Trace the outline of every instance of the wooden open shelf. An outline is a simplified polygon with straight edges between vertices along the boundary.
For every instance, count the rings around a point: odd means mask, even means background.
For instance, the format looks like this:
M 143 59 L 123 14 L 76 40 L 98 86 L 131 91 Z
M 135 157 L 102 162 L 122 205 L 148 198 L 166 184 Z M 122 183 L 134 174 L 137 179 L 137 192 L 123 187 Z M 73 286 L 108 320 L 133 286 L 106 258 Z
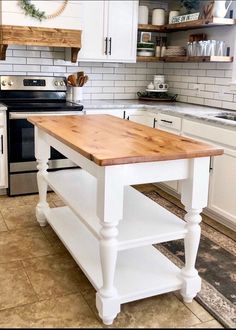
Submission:
M 160 58 L 156 57 L 153 57 L 137 56 L 137 62 L 161 62 L 159 61 L 168 62 L 214 62 L 220 62 L 229 63 L 233 62 L 233 57 L 227 56 L 195 56 L 191 57 L 185 56 L 172 56 Z
M 224 18 L 220 18 L 212 17 L 214 18 L 206 19 L 201 19 L 193 21 L 189 21 L 180 23 L 169 24 L 163 25 L 139 24 L 138 27 L 139 30 L 151 32 L 162 32 L 164 33 L 185 30 L 204 28 L 214 27 L 219 26 L 231 26 L 236 24 L 236 20 L 234 19 Z

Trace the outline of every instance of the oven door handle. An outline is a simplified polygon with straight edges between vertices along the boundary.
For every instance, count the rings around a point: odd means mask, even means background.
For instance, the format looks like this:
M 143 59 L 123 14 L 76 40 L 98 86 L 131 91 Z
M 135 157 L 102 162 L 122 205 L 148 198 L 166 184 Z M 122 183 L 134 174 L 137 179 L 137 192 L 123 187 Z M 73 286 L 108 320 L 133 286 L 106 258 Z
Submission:
M 34 113 L 16 112 L 10 112 L 9 115 L 9 119 L 12 120 L 27 119 L 27 117 L 32 116 L 50 116 L 54 115 L 58 116 L 73 115 L 83 115 L 84 113 L 84 111 L 68 111 L 64 112 L 60 111 L 61 112 L 40 112 Z

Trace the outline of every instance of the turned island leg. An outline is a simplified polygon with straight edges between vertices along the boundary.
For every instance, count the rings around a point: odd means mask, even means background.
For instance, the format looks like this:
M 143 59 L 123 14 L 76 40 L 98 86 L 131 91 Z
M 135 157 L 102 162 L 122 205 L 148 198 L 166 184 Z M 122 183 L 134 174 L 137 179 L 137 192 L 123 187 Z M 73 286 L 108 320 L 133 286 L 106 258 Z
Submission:
M 46 182 L 43 178 L 43 176 L 47 173 L 48 165 L 48 160 L 50 156 L 50 146 L 41 138 L 41 134 L 43 134 L 36 126 L 35 129 L 35 154 L 37 161 L 37 167 L 38 171 L 37 176 L 37 181 L 39 193 L 39 201 L 36 207 L 36 216 L 37 220 L 41 227 L 46 225 L 46 218 L 44 214 L 45 210 L 49 208 L 47 201 L 47 188 L 48 186 Z
M 185 302 L 190 303 L 200 290 L 201 288 L 201 279 L 195 267 L 196 258 L 200 241 L 201 230 L 200 225 L 202 208 L 207 206 L 209 178 L 209 157 L 205 158 L 198 158 L 190 160 L 189 171 L 189 175 L 188 179 L 182 181 L 182 191 L 181 200 L 185 207 L 187 213 L 185 217 L 187 229 L 187 233 L 184 240 L 185 254 L 185 265 L 181 272 L 181 275 L 183 279 L 183 285 L 181 291 L 181 293 Z
M 120 311 L 120 304 L 118 294 L 114 284 L 114 280 L 116 268 L 118 249 L 118 239 L 117 241 L 118 231 L 117 227 L 119 220 L 122 220 L 123 210 L 123 187 L 115 172 L 115 168 L 108 167 L 106 168 L 101 168 L 101 174 L 98 180 L 98 186 L 97 199 L 98 203 L 97 208 L 97 213 L 102 227 L 100 233 L 101 236 L 100 241 L 100 257 L 102 273 L 103 283 L 102 287 L 99 290 L 96 295 L 96 304 L 99 314 L 102 319 L 104 324 L 108 325 L 112 324 L 114 319 Z

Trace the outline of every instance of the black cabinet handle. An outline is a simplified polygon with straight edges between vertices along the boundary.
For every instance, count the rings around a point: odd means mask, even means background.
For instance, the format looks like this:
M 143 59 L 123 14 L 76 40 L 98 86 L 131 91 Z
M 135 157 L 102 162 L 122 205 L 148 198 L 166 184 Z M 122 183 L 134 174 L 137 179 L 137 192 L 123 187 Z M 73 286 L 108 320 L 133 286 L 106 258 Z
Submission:
M 2 155 L 4 150 L 3 149 L 3 135 L 1 135 L 1 151 Z
M 110 36 L 109 41 L 109 55 L 111 55 L 112 42 L 112 38 Z
M 167 123 L 172 124 L 174 122 L 170 121 L 161 119 L 161 121 Z
M 213 156 L 210 157 L 209 171 L 209 172 L 213 171 Z
M 105 55 L 107 55 L 108 45 L 108 39 L 106 36 L 105 41 L 105 53 L 104 51 Z
M 153 123 L 153 128 L 157 127 L 156 126 L 157 120 L 158 119 L 154 118 Z

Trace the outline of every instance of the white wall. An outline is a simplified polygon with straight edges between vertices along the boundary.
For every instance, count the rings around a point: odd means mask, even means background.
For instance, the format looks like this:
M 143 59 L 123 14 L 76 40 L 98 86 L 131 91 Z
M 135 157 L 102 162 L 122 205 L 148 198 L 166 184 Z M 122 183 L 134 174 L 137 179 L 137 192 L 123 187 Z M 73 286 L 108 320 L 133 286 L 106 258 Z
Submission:
M 1 16 L 2 24 L 7 25 L 33 26 L 46 27 L 62 28 L 73 29 L 80 29 L 82 25 L 83 9 L 83 1 L 75 0 L 69 0 L 68 4 L 62 14 L 52 19 L 48 19 L 40 21 L 29 16 L 25 16 L 24 12 L 19 6 L 17 0 L 1 0 L 1 7 L 2 5 Z M 35 0 L 31 2 L 41 11 L 45 11 L 46 14 L 51 14 L 58 10 L 61 6 L 63 2 L 62 0 L 42 1 L 35 1 Z

